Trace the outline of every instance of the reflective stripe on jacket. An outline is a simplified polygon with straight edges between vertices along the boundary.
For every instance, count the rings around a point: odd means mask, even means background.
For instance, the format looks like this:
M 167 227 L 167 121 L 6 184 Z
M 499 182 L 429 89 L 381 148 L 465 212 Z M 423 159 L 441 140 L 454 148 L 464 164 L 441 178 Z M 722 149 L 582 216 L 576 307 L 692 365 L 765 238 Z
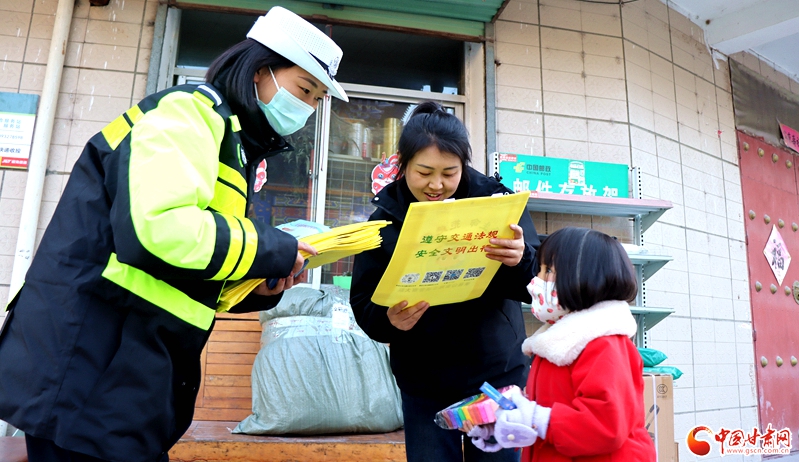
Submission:
M 169 449 L 190 425 L 199 384 L 201 352 L 212 329 L 218 299 L 226 279 L 286 277 L 294 264 L 297 248 L 296 239 L 261 222 L 247 218 L 249 169 L 241 144 L 239 122 L 219 93 L 208 85 L 183 85 L 149 96 L 123 114 L 90 139 L 77 162 L 26 277 L 25 284 L 9 305 L 6 327 L 0 335 L 0 417 L 31 435 L 54 441 L 60 447 L 107 460 L 152 461 Z M 251 309 L 271 308 L 281 297 L 251 296 Z

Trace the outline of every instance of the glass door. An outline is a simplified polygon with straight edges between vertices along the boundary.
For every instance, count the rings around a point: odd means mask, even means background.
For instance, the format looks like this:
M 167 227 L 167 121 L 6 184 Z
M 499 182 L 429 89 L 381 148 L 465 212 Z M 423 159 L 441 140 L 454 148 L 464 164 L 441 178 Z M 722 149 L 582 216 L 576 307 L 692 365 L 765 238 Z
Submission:
M 366 221 L 376 208 L 370 203 L 374 196 L 373 186 L 386 183 L 377 177 L 380 172 L 385 173 L 389 166 L 387 160 L 396 152 L 400 134 L 405 123 L 419 102 L 427 100 L 437 100 L 450 112 L 463 119 L 464 96 L 358 85 L 343 85 L 351 100 L 347 103 L 333 98 L 329 106 L 329 133 L 326 152 L 327 158 L 321 160 L 326 167 L 322 172 L 324 202 L 317 212 L 322 223 L 331 227 Z M 354 257 L 349 257 L 322 267 L 312 280 L 327 288 L 334 286 L 345 295 L 349 287 Z

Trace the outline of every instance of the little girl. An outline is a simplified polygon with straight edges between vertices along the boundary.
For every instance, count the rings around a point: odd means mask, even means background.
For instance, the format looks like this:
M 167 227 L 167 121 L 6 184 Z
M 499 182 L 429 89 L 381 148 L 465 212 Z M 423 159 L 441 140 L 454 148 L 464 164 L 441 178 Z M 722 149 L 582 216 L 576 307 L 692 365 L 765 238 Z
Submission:
M 528 286 L 532 299 L 533 314 L 545 324 L 523 343 L 522 350 L 534 358 L 526 387 L 527 398 L 517 393 L 511 397 L 518 409 L 498 411 L 496 425 L 474 428 L 468 433 L 476 447 L 491 453 L 502 448 L 524 447 L 521 461 L 605 461 L 650 462 L 655 460 L 655 448 L 644 426 L 642 360 L 630 337 L 636 333 L 636 324 L 627 302 L 634 300 L 637 292 L 636 280 L 630 260 L 620 244 L 608 235 L 589 229 L 570 227 L 553 232 L 540 246 L 540 271 Z M 488 442 L 492 434 L 498 443 Z

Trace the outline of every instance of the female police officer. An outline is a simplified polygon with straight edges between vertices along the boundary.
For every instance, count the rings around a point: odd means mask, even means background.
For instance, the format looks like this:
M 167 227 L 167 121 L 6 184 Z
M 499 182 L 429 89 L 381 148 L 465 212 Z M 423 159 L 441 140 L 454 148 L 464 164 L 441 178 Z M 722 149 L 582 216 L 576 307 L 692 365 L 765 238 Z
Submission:
M 339 47 L 318 29 L 287 10 L 276 7 L 255 22 L 246 39 L 218 57 L 207 72 L 207 84 L 178 86 L 145 98 L 90 139 L 77 162 L 20 291 L 12 299 L 0 342 L 0 417 L 26 432 L 29 461 L 166 461 L 168 451 L 190 425 L 200 378 L 200 355 L 212 328 L 219 295 L 227 279 L 280 278 L 272 289 L 263 284 L 236 308 L 240 312 L 272 308 L 295 279 L 303 260 L 297 250 L 316 251 L 285 233 L 245 216 L 255 168 L 265 158 L 292 148 L 281 138 L 300 129 L 326 93 L 346 101 L 346 95 L 334 78 L 342 53 Z

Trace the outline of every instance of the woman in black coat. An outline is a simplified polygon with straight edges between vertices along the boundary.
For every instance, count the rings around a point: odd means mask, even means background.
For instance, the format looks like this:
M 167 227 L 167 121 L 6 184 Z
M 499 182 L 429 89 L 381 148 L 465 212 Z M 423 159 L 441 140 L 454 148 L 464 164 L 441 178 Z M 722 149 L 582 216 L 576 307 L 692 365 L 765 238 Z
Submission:
M 424 300 L 408 308 L 406 300 L 392 307 L 376 305 L 370 300 L 392 256 L 408 207 L 412 202 L 481 197 L 512 192 L 493 177 L 488 177 L 468 166 L 471 154 L 467 131 L 462 123 L 436 103 L 428 102 L 417 107 L 401 134 L 398 147 L 401 178 L 385 187 L 372 201 L 377 208 L 369 220 L 390 220 L 392 224 L 381 230 L 382 247 L 356 255 L 351 290 L 351 305 L 359 325 L 373 340 L 391 344 L 391 366 L 402 394 L 407 458 L 410 462 L 513 461 L 519 458 L 511 449 L 492 454 L 480 452 L 468 441 L 462 445 L 460 432 L 441 429 L 433 421 L 436 412 L 461 399 L 479 392 L 480 385 L 486 380 L 498 388 L 514 384 L 523 387 L 529 367 L 529 359 L 521 352 L 521 344 L 526 337 L 520 302 L 531 300 L 526 286 L 537 271 L 536 250 L 540 242 L 528 212 L 522 213 L 518 225 L 509 225 L 515 234 L 513 239 L 491 239 L 492 248 L 487 248 L 487 258 L 503 263 L 481 297 L 463 302 L 432 307 Z

